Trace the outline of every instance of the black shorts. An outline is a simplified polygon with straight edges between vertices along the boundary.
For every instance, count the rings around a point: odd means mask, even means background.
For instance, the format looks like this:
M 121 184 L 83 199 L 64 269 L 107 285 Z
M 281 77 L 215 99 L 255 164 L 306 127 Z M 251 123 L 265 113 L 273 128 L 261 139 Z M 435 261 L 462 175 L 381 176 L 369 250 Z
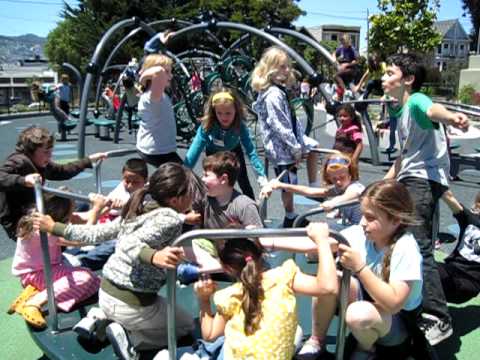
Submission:
M 298 171 L 297 167 L 293 164 L 290 164 L 286 165 L 278 165 L 273 168 L 277 178 L 284 170 L 288 170 L 286 174 L 282 176 L 279 180 L 280 182 L 288 184 L 297 185 L 298 183 L 297 171 Z M 284 190 L 281 191 L 284 192 Z

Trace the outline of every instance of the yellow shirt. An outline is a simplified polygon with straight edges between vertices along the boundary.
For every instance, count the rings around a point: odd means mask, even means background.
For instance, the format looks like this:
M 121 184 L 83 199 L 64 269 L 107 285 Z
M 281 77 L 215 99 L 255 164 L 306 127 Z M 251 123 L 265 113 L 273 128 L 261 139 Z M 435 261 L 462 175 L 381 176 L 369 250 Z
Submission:
M 263 274 L 262 285 L 265 297 L 262 303 L 262 317 L 259 328 L 254 334 L 247 336 L 244 331 L 244 315 L 241 305 L 243 290 L 241 283 L 237 283 L 216 293 L 214 299 L 217 311 L 227 319 L 225 330 L 225 359 L 246 359 L 255 360 L 259 359 L 278 360 L 290 360 L 294 354 L 294 338 L 298 322 L 296 308 L 296 299 L 292 288 L 293 280 L 299 268 L 292 259 L 284 262 L 281 266 L 268 271 Z

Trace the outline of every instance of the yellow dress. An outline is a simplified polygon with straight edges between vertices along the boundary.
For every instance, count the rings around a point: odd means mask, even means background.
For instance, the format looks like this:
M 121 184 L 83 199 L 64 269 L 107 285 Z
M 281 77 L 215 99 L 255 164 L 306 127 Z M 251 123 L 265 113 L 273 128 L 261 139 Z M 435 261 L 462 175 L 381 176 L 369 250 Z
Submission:
M 268 271 L 263 274 L 262 285 L 265 297 L 262 303 L 262 317 L 259 328 L 254 334 L 247 336 L 244 331 L 244 315 L 241 305 L 243 290 L 241 283 L 237 283 L 229 287 L 219 291 L 214 296 L 214 302 L 218 312 L 226 318 L 224 354 L 226 359 L 247 359 L 290 360 L 294 353 L 294 338 L 298 322 L 296 308 L 296 298 L 292 289 L 293 280 L 299 268 L 292 259 L 284 262 L 281 266 Z

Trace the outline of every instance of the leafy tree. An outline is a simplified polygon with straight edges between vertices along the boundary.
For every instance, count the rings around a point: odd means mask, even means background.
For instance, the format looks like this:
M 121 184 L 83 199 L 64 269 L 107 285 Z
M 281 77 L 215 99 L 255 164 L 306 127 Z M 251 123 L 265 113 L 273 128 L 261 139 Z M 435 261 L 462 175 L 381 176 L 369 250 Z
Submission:
M 471 48 L 475 50 L 477 49 L 477 43 L 479 34 L 480 26 L 480 0 L 462 0 L 463 6 L 464 11 L 468 11 L 470 15 L 473 27 L 472 32 L 472 39 Z
M 436 11 L 439 6 L 439 0 L 430 1 L 428 0 L 378 0 L 378 7 L 381 13 L 370 16 L 371 27 L 369 33 L 369 40 L 370 50 L 374 50 L 384 55 L 388 55 L 399 52 L 405 51 L 425 53 L 429 52 L 441 43 L 441 35 L 435 30 L 434 25 L 436 18 Z
M 76 6 L 66 4 L 62 13 L 63 21 L 48 35 L 45 51 L 51 63 L 58 65 L 66 61 L 80 68 L 84 69 L 103 33 L 119 20 L 135 16 L 147 22 L 162 19 L 174 18 L 195 21 L 199 21 L 199 14 L 208 10 L 218 14 L 220 20 L 226 20 L 243 23 L 262 28 L 269 24 L 273 24 L 277 26 L 286 26 L 302 14 L 302 10 L 295 4 L 294 0 L 175 0 L 79 0 Z M 145 40 L 145 33 L 140 33 L 124 46 L 115 61 L 123 64 L 133 56 L 140 56 Z M 205 44 L 205 36 L 198 34 L 183 41 L 181 45 L 188 48 L 192 44 Z M 224 31 L 218 33 L 222 41 L 231 42 L 241 34 Z M 124 36 L 132 29 L 128 29 L 117 36 L 109 45 L 111 49 Z M 155 30 L 162 31 L 162 27 Z M 108 55 L 107 48 L 104 55 Z

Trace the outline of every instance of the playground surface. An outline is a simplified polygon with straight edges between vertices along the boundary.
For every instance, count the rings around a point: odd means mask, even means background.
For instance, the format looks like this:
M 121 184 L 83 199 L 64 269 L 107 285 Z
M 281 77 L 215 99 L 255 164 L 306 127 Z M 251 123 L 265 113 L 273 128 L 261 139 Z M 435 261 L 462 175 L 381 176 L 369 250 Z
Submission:
M 11 275 L 10 269 L 15 243 L 9 240 L 1 228 L 0 233 L 0 288 L 3 294 L 0 298 L 0 323 L 3 329 L 2 344 L 0 348 L 0 359 L 21 359 L 30 360 L 42 358 L 42 353 L 33 342 L 22 319 L 18 316 L 8 316 L 5 312 L 9 304 L 20 291 L 20 282 Z M 449 306 L 454 322 L 454 334 L 436 347 L 440 359 L 475 359 L 480 347 L 480 297 L 460 306 L 454 305 Z M 50 116 L 0 121 L 0 157 L 2 161 L 14 149 L 18 133 L 31 124 L 38 124 L 56 131 L 56 121 Z M 455 195 L 465 206 L 469 206 L 480 188 L 479 171 L 467 170 L 459 173 L 461 181 L 452 181 L 451 188 Z M 88 127 L 85 148 L 87 154 L 118 149 L 132 148 L 136 145 L 134 135 L 122 130 L 120 144 L 115 144 L 111 141 L 97 139 L 93 136 L 94 128 Z M 380 154 L 381 164 L 377 166 L 371 165 L 369 145 L 364 148 L 360 165 L 360 179 L 362 183 L 368 184 L 383 177 L 391 163 L 385 154 Z M 440 239 L 445 241 L 435 255 L 440 259 L 450 252 L 455 243 L 452 243 L 455 221 L 444 204 L 440 206 Z M 102 167 L 102 182 L 103 192 L 107 193 L 118 184 L 122 165 L 126 158 L 116 158 L 105 161 Z M 46 185 L 54 187 L 66 185 L 73 191 L 85 194 L 95 191 L 95 179 L 90 169 L 67 182 L 51 182 Z M 77 153 L 77 129 L 74 129 L 66 142 L 56 142 L 53 154 L 55 161 L 66 162 L 76 159 Z M 320 143 L 322 147 L 331 148 L 335 129 L 334 122 L 324 124 L 316 117 L 312 134 Z M 283 220 L 283 212 L 279 193 L 275 193 L 268 202 L 268 225 L 275 226 Z M 305 333 L 310 333 L 310 301 L 303 297 L 299 302 L 300 320 Z M 178 298 L 184 307 L 192 309 L 192 313 L 197 314 L 197 306 L 190 287 L 181 289 Z M 452 151 L 460 153 L 475 153 L 475 148 L 478 144 L 478 139 L 455 140 L 461 146 Z M 300 214 L 318 203 L 300 196 L 295 198 L 296 206 Z M 314 270 L 314 266 L 307 264 L 301 255 L 299 265 L 305 270 Z M 299 183 L 306 183 L 306 168 L 299 170 Z M 250 178 L 254 190 L 258 192 L 254 173 L 249 165 Z M 179 144 L 179 155 L 184 156 L 186 149 L 186 144 Z M 195 169 L 199 174 L 201 169 L 200 161 Z M 279 254 L 276 262 L 285 255 Z M 66 358 L 69 350 L 65 350 Z

